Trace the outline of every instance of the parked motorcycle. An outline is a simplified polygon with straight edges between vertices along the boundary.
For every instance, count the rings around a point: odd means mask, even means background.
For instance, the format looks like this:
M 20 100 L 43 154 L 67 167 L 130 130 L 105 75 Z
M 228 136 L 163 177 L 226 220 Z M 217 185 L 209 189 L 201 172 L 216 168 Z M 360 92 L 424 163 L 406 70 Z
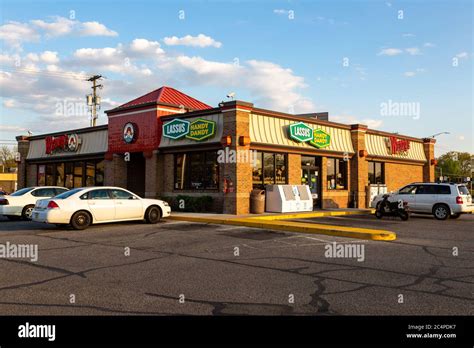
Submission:
M 404 221 L 408 220 L 410 214 L 409 210 L 408 203 L 401 200 L 399 200 L 396 202 L 390 202 L 388 199 L 390 195 L 386 193 L 383 197 L 382 201 L 378 204 L 376 208 L 375 215 L 379 220 L 384 216 L 398 216 Z

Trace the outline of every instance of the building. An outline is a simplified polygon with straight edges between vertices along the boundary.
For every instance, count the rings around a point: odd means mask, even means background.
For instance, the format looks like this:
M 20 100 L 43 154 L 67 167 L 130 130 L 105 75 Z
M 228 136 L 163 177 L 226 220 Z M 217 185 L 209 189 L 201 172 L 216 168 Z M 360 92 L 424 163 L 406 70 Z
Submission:
M 316 207 L 326 208 L 367 207 L 367 188 L 369 184 L 386 184 L 389 191 L 415 181 L 434 181 L 434 139 L 422 139 L 370 129 L 362 124 L 347 125 L 329 121 L 327 114 L 301 115 L 294 115 L 258 108 L 251 103 L 236 100 L 221 103 L 216 107 L 212 107 L 170 87 L 162 87 L 107 112 L 109 125 L 31 137 L 17 136 L 20 159 L 18 186 L 54 183 L 70 187 L 105 184 L 125 187 L 145 197 L 175 198 L 180 195 L 194 197 L 206 195 L 212 198 L 213 211 L 230 214 L 244 214 L 249 212 L 250 192 L 255 188 L 263 188 L 268 184 L 309 184 L 314 195 Z

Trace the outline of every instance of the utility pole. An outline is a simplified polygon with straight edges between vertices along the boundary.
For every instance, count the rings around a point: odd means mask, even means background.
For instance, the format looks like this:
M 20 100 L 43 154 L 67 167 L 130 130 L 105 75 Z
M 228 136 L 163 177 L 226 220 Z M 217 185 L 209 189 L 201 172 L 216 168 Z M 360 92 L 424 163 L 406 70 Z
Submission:
M 98 117 L 97 114 L 97 110 L 100 109 L 101 98 L 97 94 L 97 88 L 102 89 L 104 85 L 98 84 L 96 82 L 104 77 L 101 75 L 94 75 L 89 78 L 86 80 L 92 82 L 93 86 L 91 87 L 93 91 L 93 93 L 89 95 L 86 96 L 88 106 L 90 107 L 91 115 L 91 120 L 90 125 L 92 126 L 96 126 L 96 121 Z

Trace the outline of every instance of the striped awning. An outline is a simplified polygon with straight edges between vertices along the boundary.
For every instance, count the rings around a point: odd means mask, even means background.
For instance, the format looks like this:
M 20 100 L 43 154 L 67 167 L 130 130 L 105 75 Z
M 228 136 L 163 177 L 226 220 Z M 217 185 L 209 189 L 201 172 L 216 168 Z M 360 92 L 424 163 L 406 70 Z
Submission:
M 250 114 L 250 119 L 249 130 L 251 143 L 268 144 L 279 146 L 287 146 L 297 148 L 314 150 L 316 148 L 305 142 L 298 142 L 289 138 L 288 134 L 290 125 L 297 122 L 293 120 L 276 117 L 266 116 L 255 114 Z M 320 151 L 328 151 L 346 153 L 352 154 L 354 151 L 352 143 L 350 130 L 322 125 L 315 124 L 307 122 L 306 125 L 313 129 L 320 129 L 328 133 L 331 137 L 330 145 L 322 149 L 317 149 Z
M 387 141 L 388 137 L 380 135 L 372 134 L 366 134 L 365 137 L 366 148 L 369 156 L 383 157 L 390 158 L 406 160 L 410 160 L 421 161 L 426 162 L 427 161 L 423 147 L 423 143 L 411 140 L 410 141 L 410 149 L 406 153 L 400 154 L 391 154 L 387 145 Z

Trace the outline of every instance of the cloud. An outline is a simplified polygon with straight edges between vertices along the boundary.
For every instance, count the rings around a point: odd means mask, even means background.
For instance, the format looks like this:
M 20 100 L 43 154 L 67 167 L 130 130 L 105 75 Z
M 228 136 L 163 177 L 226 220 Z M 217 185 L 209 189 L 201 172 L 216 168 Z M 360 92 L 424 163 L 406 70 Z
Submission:
M 411 33 L 406 33 L 402 34 L 402 37 L 415 37 L 415 34 Z
M 79 35 L 84 36 L 116 36 L 119 34 L 118 33 L 114 31 L 109 29 L 104 25 L 98 22 L 94 21 L 92 22 L 85 22 L 80 25 L 80 29 L 78 31 Z
M 431 48 L 436 47 L 436 45 L 432 43 L 428 42 L 427 42 L 423 44 L 424 47 Z
M 403 74 L 406 77 L 413 77 L 421 73 L 425 72 L 425 69 L 423 68 L 418 68 L 414 71 L 408 71 Z
M 273 13 L 280 15 L 288 14 L 289 11 L 284 9 L 275 9 L 274 8 Z
M 469 56 L 470 55 L 466 52 L 461 52 L 455 55 L 457 56 L 455 57 L 463 59 L 465 58 L 468 58 Z
M 417 47 L 413 47 L 409 48 L 406 48 L 405 51 L 411 55 L 420 55 L 421 53 L 420 49 Z
M 40 39 L 40 35 L 32 28 L 28 24 L 12 21 L 0 26 L 0 40 L 4 41 L 6 45 L 10 46 L 15 49 L 20 50 L 22 42 L 38 42 Z
M 178 45 L 196 47 L 210 47 L 210 46 L 218 48 L 222 46 L 222 43 L 215 40 L 211 37 L 207 36 L 203 34 L 199 34 L 198 36 L 187 35 L 183 37 L 179 38 L 176 36 L 169 37 L 165 37 L 164 40 L 165 44 L 169 46 L 176 46 Z
M 57 37 L 69 35 L 90 36 L 117 36 L 118 34 L 114 31 L 109 29 L 104 25 L 96 21 L 90 22 L 81 22 L 76 20 L 72 20 L 64 17 L 56 16 L 47 21 L 40 19 L 35 19 L 28 22 L 20 22 L 10 21 L 0 26 L 0 40 L 4 41 L 6 45 L 18 51 L 22 51 L 22 44 L 29 42 L 40 42 L 42 38 L 51 39 Z
M 352 115 L 345 114 L 341 114 L 339 115 L 331 116 L 331 121 L 348 124 L 363 124 L 368 126 L 369 128 L 374 129 L 380 128 L 383 124 L 383 121 L 378 119 L 364 118 L 359 118 Z
M 378 54 L 378 55 L 395 56 L 403 53 L 404 52 L 400 49 L 396 48 L 384 48 L 386 49 L 382 49 Z

